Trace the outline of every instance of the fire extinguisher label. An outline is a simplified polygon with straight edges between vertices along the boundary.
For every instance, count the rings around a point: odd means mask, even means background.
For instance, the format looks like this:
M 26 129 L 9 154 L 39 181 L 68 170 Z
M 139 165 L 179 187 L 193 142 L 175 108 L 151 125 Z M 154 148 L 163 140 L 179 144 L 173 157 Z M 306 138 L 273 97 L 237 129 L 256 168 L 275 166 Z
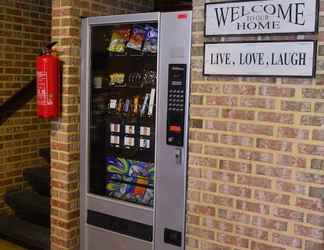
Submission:
M 48 79 L 48 75 L 46 71 L 38 71 L 37 74 L 38 81 L 37 92 L 37 101 L 38 105 L 52 105 L 53 103 L 53 99 L 49 94 Z

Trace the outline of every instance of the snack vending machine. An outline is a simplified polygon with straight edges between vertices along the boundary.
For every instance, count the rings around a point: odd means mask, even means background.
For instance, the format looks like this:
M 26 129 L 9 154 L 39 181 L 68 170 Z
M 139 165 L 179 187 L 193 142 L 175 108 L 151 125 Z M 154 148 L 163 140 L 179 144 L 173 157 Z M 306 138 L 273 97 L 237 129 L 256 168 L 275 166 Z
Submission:
M 181 250 L 185 248 L 185 227 L 187 156 L 191 38 L 191 12 L 174 12 L 172 13 L 152 13 L 86 18 L 82 20 L 81 80 L 81 167 L 80 176 L 81 250 Z

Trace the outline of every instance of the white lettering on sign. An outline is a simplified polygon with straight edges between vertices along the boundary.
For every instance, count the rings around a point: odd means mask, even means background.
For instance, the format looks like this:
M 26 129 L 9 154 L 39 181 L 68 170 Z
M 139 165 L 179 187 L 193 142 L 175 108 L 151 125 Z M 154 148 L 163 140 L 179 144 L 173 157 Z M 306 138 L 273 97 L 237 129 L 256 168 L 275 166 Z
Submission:
M 316 41 L 297 41 L 293 42 L 243 42 L 216 43 L 205 43 L 204 68 L 204 75 L 227 75 L 250 76 L 292 76 L 313 77 L 315 71 L 316 45 Z
M 265 1 L 248 1 L 240 2 L 218 3 L 207 3 L 205 7 L 205 36 L 216 35 L 228 35 L 251 34 L 287 33 L 311 33 L 316 32 L 317 27 L 318 9 L 318 0 L 269 0 Z
M 51 105 L 53 104 L 53 100 L 50 98 L 49 97 L 49 92 L 48 75 L 47 71 L 38 71 L 36 72 L 37 76 L 37 104 L 40 105 Z

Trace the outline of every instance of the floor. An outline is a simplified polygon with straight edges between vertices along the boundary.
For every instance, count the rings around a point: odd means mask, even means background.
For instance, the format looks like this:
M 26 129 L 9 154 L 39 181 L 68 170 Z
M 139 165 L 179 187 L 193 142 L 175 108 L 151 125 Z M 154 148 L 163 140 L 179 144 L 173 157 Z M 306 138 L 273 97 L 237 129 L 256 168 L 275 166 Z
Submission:
M 26 249 L 11 243 L 3 240 L 1 238 L 0 240 L 0 249 L 3 250 L 26 250 Z

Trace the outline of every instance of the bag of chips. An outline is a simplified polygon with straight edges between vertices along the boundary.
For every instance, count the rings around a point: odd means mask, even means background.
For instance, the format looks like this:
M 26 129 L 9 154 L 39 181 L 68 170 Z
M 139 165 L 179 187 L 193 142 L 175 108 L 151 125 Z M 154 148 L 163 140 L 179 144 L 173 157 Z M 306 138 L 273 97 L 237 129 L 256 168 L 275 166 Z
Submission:
M 140 51 L 142 50 L 142 46 L 145 39 L 145 33 L 146 33 L 143 27 L 139 26 L 140 25 L 135 25 L 133 28 L 131 36 L 129 41 L 127 44 L 127 48 L 130 48 L 135 50 Z
M 144 52 L 149 53 L 157 53 L 158 37 L 158 30 L 155 28 L 151 26 L 147 25 L 145 28 L 146 34 L 145 41 L 143 49 Z
M 118 85 L 119 86 L 124 84 L 125 76 L 125 74 L 123 73 L 114 73 L 110 75 L 110 81 L 109 85 L 112 86 Z
M 130 36 L 131 30 L 130 26 L 126 26 L 114 31 L 112 35 L 110 44 L 108 50 L 108 51 L 112 52 L 121 53 L 125 52 L 125 47 L 128 40 Z

